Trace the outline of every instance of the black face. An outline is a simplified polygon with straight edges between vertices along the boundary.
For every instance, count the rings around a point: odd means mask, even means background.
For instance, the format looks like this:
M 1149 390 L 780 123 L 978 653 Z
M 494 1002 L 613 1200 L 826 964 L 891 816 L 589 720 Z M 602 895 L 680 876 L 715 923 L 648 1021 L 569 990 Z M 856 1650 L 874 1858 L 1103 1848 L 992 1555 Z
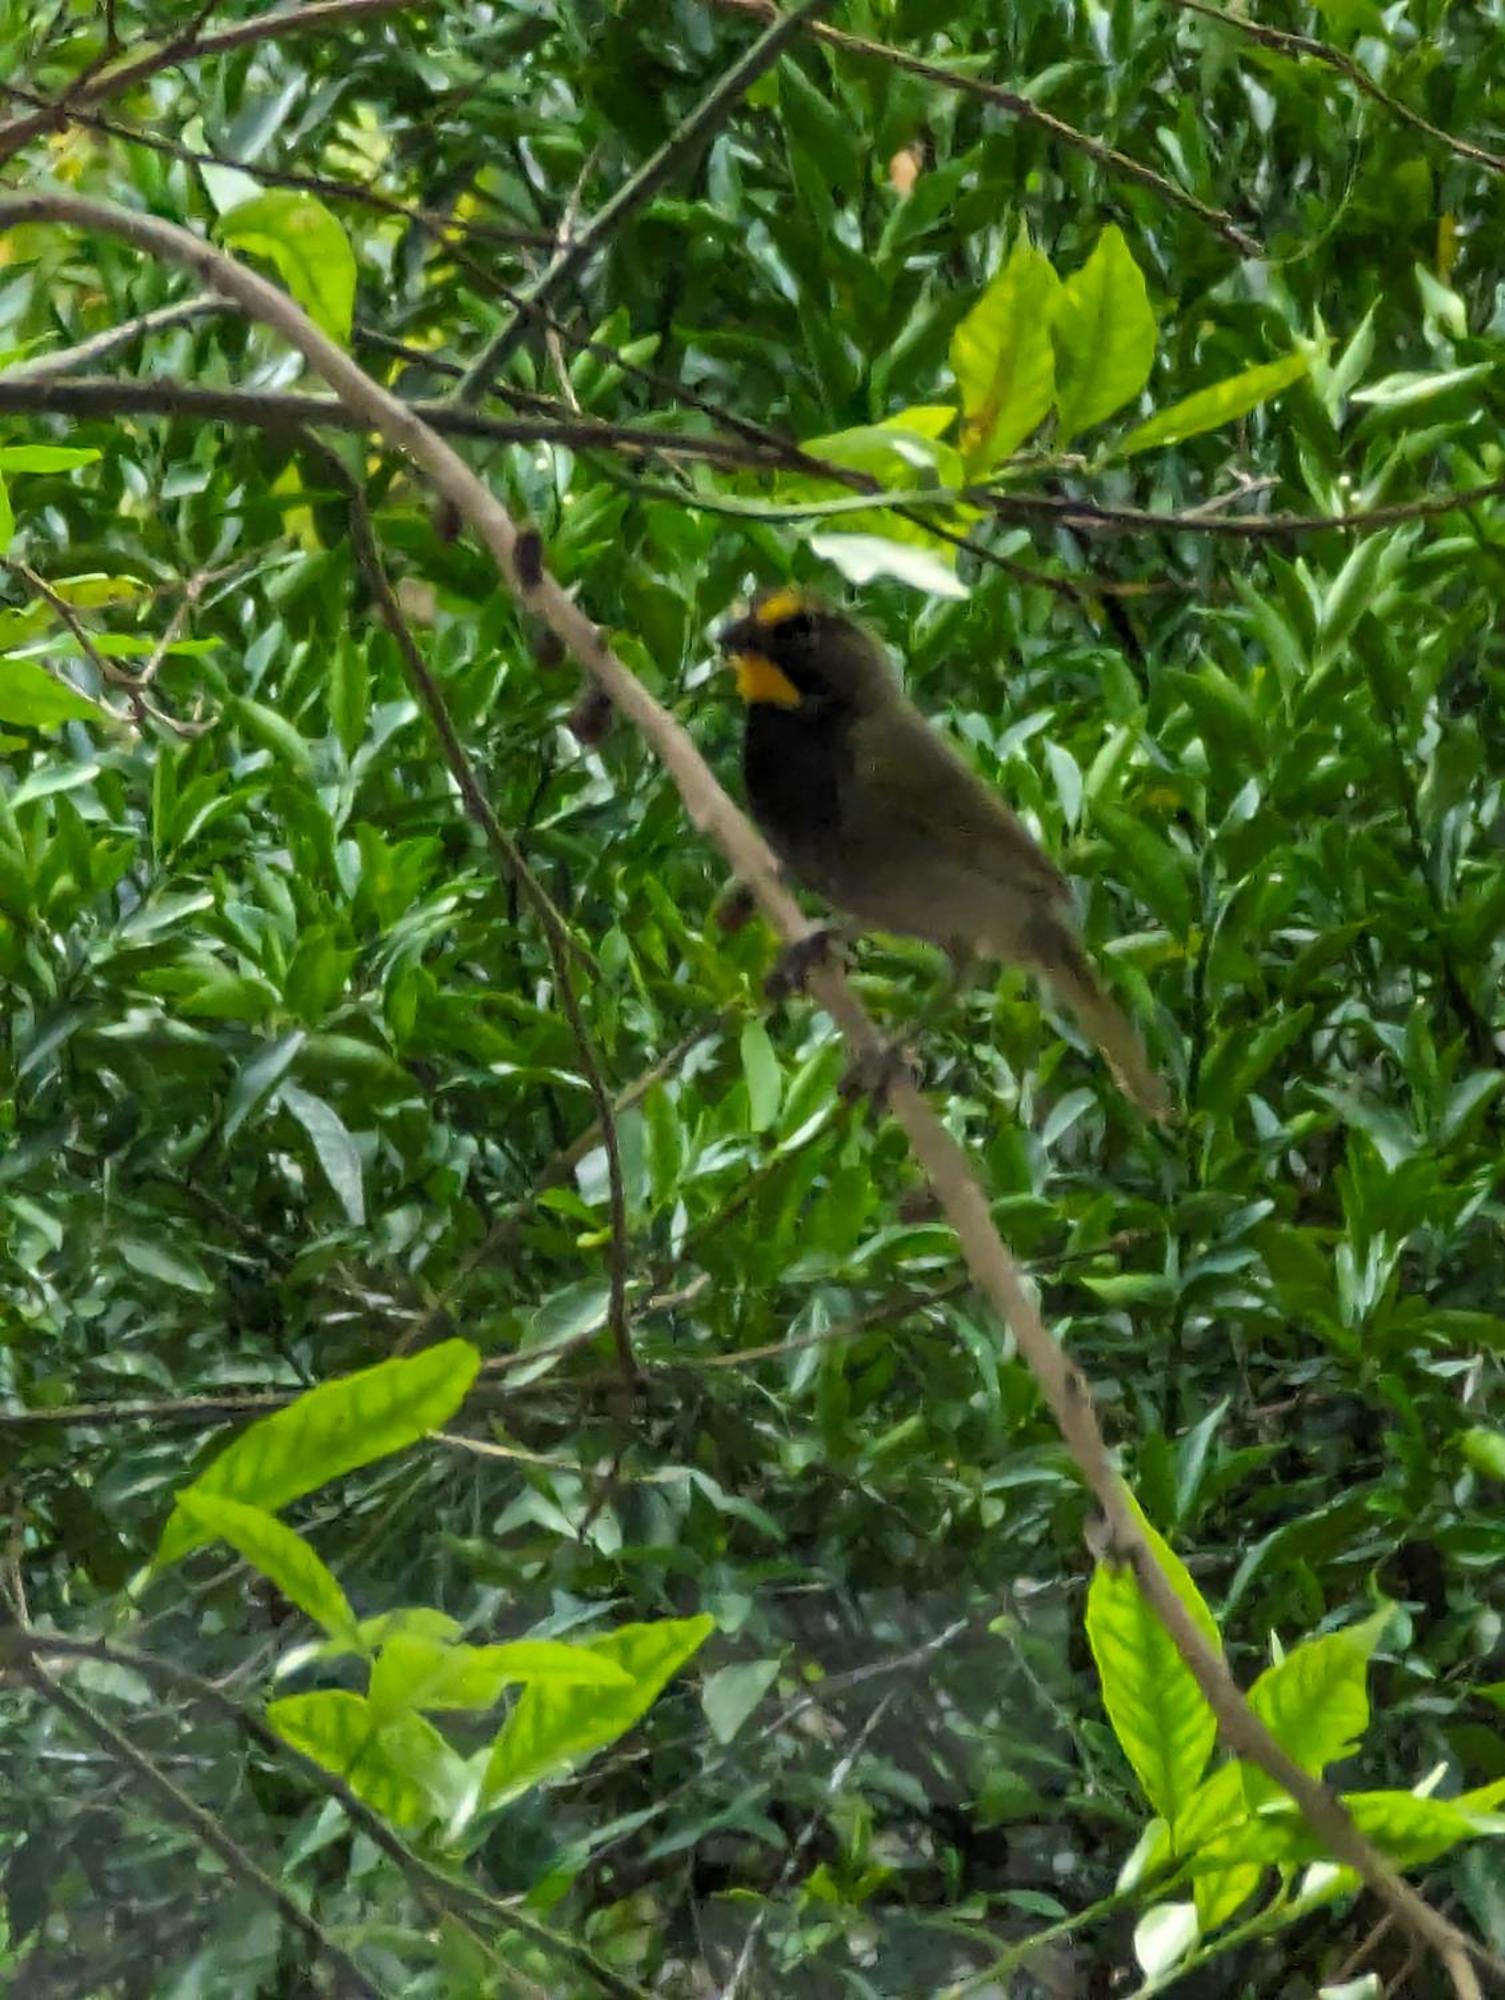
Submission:
M 718 646 L 729 655 L 759 654 L 773 663 L 801 695 L 808 698 L 840 692 L 840 664 L 850 644 L 853 629 L 848 619 L 787 589 L 776 588 L 763 594 L 744 617 L 726 624 L 717 635 Z

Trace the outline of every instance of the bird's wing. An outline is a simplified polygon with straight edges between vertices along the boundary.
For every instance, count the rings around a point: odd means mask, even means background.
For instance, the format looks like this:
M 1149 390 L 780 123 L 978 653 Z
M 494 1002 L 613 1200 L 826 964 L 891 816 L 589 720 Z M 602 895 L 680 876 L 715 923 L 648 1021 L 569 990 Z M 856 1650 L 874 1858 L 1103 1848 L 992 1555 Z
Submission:
M 844 828 L 844 832 L 880 843 L 896 868 L 902 868 L 911 842 L 916 856 L 941 856 L 1012 891 L 1037 896 L 1055 907 L 1072 907 L 1068 881 L 1005 802 L 907 702 L 894 710 L 862 718 L 853 726 L 854 796 L 871 802 L 876 821 L 870 826 Z

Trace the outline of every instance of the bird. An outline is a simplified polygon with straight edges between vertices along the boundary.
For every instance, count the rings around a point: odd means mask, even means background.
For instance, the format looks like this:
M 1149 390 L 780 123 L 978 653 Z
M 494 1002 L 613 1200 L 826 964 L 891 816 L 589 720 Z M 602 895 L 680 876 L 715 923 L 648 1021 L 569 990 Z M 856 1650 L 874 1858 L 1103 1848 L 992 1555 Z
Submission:
M 875 637 L 850 615 L 801 587 L 774 586 L 716 632 L 746 708 L 742 771 L 750 812 L 788 874 L 862 928 L 916 937 L 942 947 L 963 979 L 983 959 L 1013 964 L 1042 977 L 1104 1057 L 1125 1095 L 1149 1117 L 1164 1123 L 1173 1115 L 1170 1093 L 1150 1062 L 1135 1025 L 1105 990 L 1081 941 L 1070 883 L 998 793 L 983 780 L 902 692 Z

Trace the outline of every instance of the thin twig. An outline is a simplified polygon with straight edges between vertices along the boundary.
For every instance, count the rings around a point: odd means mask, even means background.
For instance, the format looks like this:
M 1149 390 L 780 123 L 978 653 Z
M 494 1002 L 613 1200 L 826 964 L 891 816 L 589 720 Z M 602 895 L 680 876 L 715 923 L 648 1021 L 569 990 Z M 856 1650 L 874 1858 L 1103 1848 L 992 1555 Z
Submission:
M 410 680 L 426 710 L 467 811 L 481 831 L 501 876 L 516 883 L 540 920 L 554 972 L 555 987 L 597 1115 L 608 1168 L 609 1247 L 608 1258 L 610 1293 L 608 1325 L 624 1376 L 631 1381 L 639 1372 L 632 1351 L 627 1298 L 628 1224 L 620 1143 L 611 1099 L 597 1051 L 583 1017 L 575 987 L 572 960 L 594 969 L 593 957 L 582 948 L 492 806 L 456 730 L 441 688 L 416 642 L 382 563 L 364 496 L 356 480 L 345 477 L 345 488 L 357 561 L 383 621 L 397 646 Z M 324 461 L 343 475 L 343 467 L 321 446 Z
M 1389 93 L 1353 58 L 1321 40 L 1266 25 L 1208 4 L 1206 0 L 1173 0 L 1176 5 L 1283 54 L 1312 59 L 1336 71 L 1395 116 L 1454 153 L 1496 173 L 1505 173 L 1505 157 L 1445 131 Z
M 515 228 L 467 219 L 461 222 L 443 211 L 384 194 L 366 184 L 334 176 L 274 168 L 262 162 L 187 145 L 69 105 L 66 109 L 51 107 L 41 95 L 11 81 L 0 81 L 0 93 L 52 113 L 53 121 L 70 123 L 192 166 L 227 168 L 269 187 L 309 193 L 328 201 L 341 201 L 401 220 L 425 231 L 439 242 L 474 240 L 516 246 L 552 247 L 555 239 L 547 230 Z
M 222 1861 L 233 1879 L 251 1887 L 277 1910 L 284 1923 L 307 1939 L 315 1951 L 337 1968 L 350 1992 L 382 2000 L 383 1991 L 282 1885 L 270 1876 L 224 1829 L 221 1817 L 200 1806 L 111 1722 L 49 1674 L 32 1652 L 21 1652 L 21 1672 L 42 1699 L 70 1721 L 81 1734 L 97 1743 L 123 1772 L 131 1773 L 148 1795 L 156 1798 L 167 1813 L 186 1824 L 195 1837 Z
M 1505 496 L 1505 479 L 1338 514 L 1233 516 L 1191 510 L 1171 512 L 1096 503 L 1074 498 L 981 488 L 886 491 L 877 485 L 860 489 L 897 512 L 965 504 L 982 505 L 1003 519 L 1044 519 L 1096 534 L 1190 533 L 1224 538 L 1273 541 L 1326 532 L 1362 533 L 1415 520 L 1435 519 Z M 0 376 L 0 413 L 107 418 L 129 413 L 270 427 L 306 425 L 363 433 L 374 426 L 335 399 L 307 394 L 220 389 L 170 382 L 131 379 L 19 380 L 13 370 Z M 401 407 L 442 436 L 470 437 L 503 444 L 557 443 L 584 450 L 616 450 L 635 455 L 690 459 L 756 470 L 791 469 L 850 485 L 862 475 L 803 453 L 798 445 L 772 436 L 741 441 L 604 423 L 594 419 L 492 418 L 439 399 L 418 399 Z M 1083 577 L 1072 586 L 1096 594 L 1111 588 L 1137 595 L 1132 585 L 1111 586 Z M 706 501 L 677 492 L 682 505 L 705 505 Z M 926 520 L 929 531 L 945 535 L 943 526 Z
M 792 40 L 831 0 L 799 0 L 788 15 L 775 15 L 771 24 L 741 57 L 729 67 L 662 144 L 582 228 L 563 245 L 536 280 L 518 295 L 529 308 L 539 308 L 571 284 L 628 217 L 648 200 L 684 160 L 707 143 L 752 84 L 769 69 Z M 459 402 L 478 402 L 527 335 L 531 321 L 520 305 L 515 303 L 513 318 L 486 343 L 453 393 Z
M 0 376 L 0 414 L 68 415 L 88 419 L 135 413 L 201 422 L 208 420 L 267 427 L 314 424 L 335 430 L 361 432 L 370 428 L 333 398 L 290 392 L 246 391 L 146 379 L 39 380 L 11 370 Z M 507 419 L 492 417 L 437 400 L 419 399 L 408 405 L 439 433 L 503 444 L 558 444 L 577 449 L 617 450 L 637 455 L 702 461 L 737 468 L 774 470 L 789 459 L 795 447 L 766 448 L 738 440 L 655 430 L 648 425 L 618 425 L 588 417 Z
M 230 310 L 224 300 L 207 293 L 143 313 L 62 349 L 23 358 L 8 365 L 4 379 L 8 382 L 20 381 L 39 382 L 88 368 L 142 338 Z
M 79 1640 L 43 1631 L 0 1630 L 0 1667 L 11 1657 L 24 1665 L 41 1655 L 98 1661 L 174 1687 L 227 1720 L 271 1757 L 298 1766 L 398 1868 L 421 1897 L 436 1910 L 471 1916 L 488 1926 L 514 1932 L 542 1949 L 555 1954 L 592 1978 L 614 2000 L 648 2000 L 642 1988 L 614 1971 L 584 1945 L 550 1929 L 521 1909 L 462 1877 L 456 1877 L 411 1851 L 376 1812 L 364 1803 L 339 1776 L 321 1766 L 275 1732 L 254 1709 L 244 1708 L 221 1688 L 174 1661 L 106 1642 Z
M 1167 203 L 1191 214 L 1245 257 L 1262 258 L 1263 247 L 1224 211 L 1206 204 L 1152 168 L 1063 121 L 1019 93 L 912 55 L 904 50 L 814 22 L 804 32 L 830 46 L 850 54 L 883 63 L 961 94 L 972 96 L 1037 127 L 1056 142 L 1095 161 L 1108 172 L 1146 186 Z M 715 0 L 716 5 L 767 19 L 773 12 L 773 0 Z
M 224 53 L 254 42 L 328 30 L 344 30 L 364 19 L 400 11 L 410 0 L 315 0 L 314 4 L 269 13 L 265 11 L 212 33 L 200 33 L 198 19 L 183 33 L 111 65 L 92 75 L 72 99 L 0 125 L 0 163 L 32 140 L 58 128 L 82 104 L 91 104 L 120 95 L 155 74 L 180 63 Z
M 1481 2000 L 1473 1958 L 1505 1977 L 1505 1965 L 1428 1904 L 1357 1827 L 1336 1793 L 1293 1759 L 1249 1706 L 1218 1650 L 1201 1630 L 1161 1566 L 1111 1460 L 1085 1380 L 1049 1333 L 1017 1261 L 999 1235 L 969 1157 L 913 1083 L 901 1074 L 888 1086 L 888 1105 L 942 1205 L 978 1287 L 1011 1331 L 1105 1520 L 1104 1559 L 1132 1567 L 1137 1583 L 1217 1717 L 1220 1734 L 1232 1752 L 1255 1763 L 1286 1792 L 1333 1858 L 1353 1869 L 1412 1935 L 1436 1953 L 1460 2000 Z M 520 531 L 504 506 L 447 444 L 370 378 L 271 283 L 176 224 L 66 193 L 47 191 L 0 201 L 0 230 L 49 222 L 114 234 L 149 254 L 181 263 L 283 336 L 346 403 L 424 470 L 489 551 L 510 591 L 554 633 L 652 747 L 674 781 L 692 821 L 715 842 L 783 940 L 792 944 L 812 931 L 766 843 L 720 787 L 689 734 L 619 658 L 587 615 L 537 561 L 536 544 L 519 564 Z M 876 1027 L 837 963 L 815 967 L 808 984 L 859 1060 L 877 1058 L 884 1048 Z
M 720 1995 L 720 2000 L 735 2000 L 750 1966 L 757 1944 L 772 1914 L 774 1897 L 789 1884 L 811 1844 L 824 1816 L 820 1809 L 810 1813 L 792 1845 L 775 1881 L 761 1898 L 730 1975 Z M 896 1696 L 897 1690 L 887 1691 L 864 1722 L 849 1750 L 840 1758 L 832 1770 L 823 1789 L 823 1802 L 832 1798 L 844 1784 Z

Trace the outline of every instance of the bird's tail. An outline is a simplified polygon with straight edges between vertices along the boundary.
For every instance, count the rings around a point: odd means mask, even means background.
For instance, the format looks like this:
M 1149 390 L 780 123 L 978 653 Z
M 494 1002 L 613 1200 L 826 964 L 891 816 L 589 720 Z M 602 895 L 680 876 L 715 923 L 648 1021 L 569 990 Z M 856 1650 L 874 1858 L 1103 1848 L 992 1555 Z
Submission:
M 1063 928 L 1052 940 L 1052 951 L 1042 956 L 1041 967 L 1060 1000 L 1105 1057 L 1121 1089 L 1147 1117 L 1169 1124 L 1175 1114 L 1168 1087 L 1152 1067 L 1135 1024 L 1103 989 L 1082 945 Z

